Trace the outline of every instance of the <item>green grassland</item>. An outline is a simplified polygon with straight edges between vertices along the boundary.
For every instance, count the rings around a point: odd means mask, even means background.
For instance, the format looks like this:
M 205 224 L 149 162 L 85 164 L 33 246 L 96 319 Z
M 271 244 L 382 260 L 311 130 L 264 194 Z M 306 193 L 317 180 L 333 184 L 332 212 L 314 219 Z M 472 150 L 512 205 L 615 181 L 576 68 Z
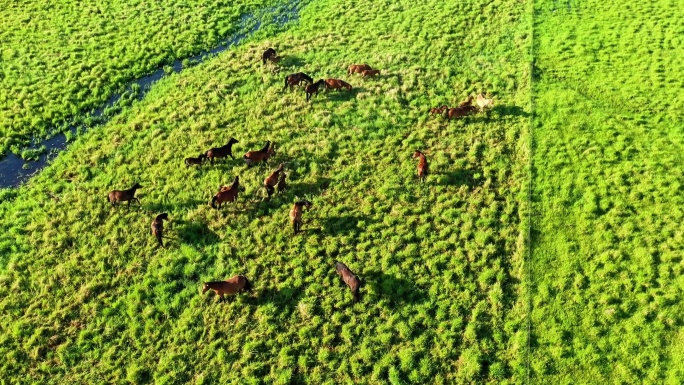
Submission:
M 536 68 L 533 90 L 535 109 L 534 144 L 534 197 L 532 274 L 534 281 L 531 365 L 535 384 L 614 383 L 680 384 L 684 378 L 684 263 L 682 259 L 684 206 L 684 135 L 682 123 L 684 48 L 682 44 L 684 9 L 677 1 L 572 1 L 566 2 L 536 1 L 534 47 Z
M 265 0 L 242 0 L 220 1 L 188 0 L 181 1 L 117 0 L 89 1 L 65 0 L 53 1 L 5 0 L 0 8 L 0 77 L 0 156 L 10 150 L 18 154 L 33 136 L 46 137 L 61 129 L 66 121 L 100 105 L 116 92 L 122 92 L 126 83 L 175 60 L 185 58 L 204 49 L 212 48 L 223 38 L 235 32 L 241 15 L 274 2 Z
M 0 192 L 0 356 L 0 378 L 29 383 L 357 383 L 523 383 L 526 355 L 524 271 L 528 184 L 531 20 L 528 4 L 515 1 L 381 1 L 319 0 L 302 8 L 300 23 L 284 32 L 258 32 L 245 44 L 158 83 L 146 97 L 104 125 L 82 135 L 46 169 L 21 188 Z M 265 140 L 275 141 L 277 154 L 267 167 L 245 168 L 240 159 L 200 169 L 184 167 L 182 159 L 227 141 L 236 136 L 235 154 L 261 147 Z M 351 92 L 320 94 L 307 104 L 303 92 L 282 93 L 284 75 L 300 71 L 320 77 L 342 77 L 356 88 Z M 455 103 L 480 90 L 496 97 L 494 111 L 449 123 L 426 113 L 430 107 Z M 235 274 L 244 274 L 254 283 L 255 295 L 240 295 L 227 304 L 216 304 L 214 295 L 199 295 L 201 281 L 224 279 Z M 291 190 L 263 203 L 262 179 L 280 162 L 285 162 Z M 217 212 L 207 204 L 220 185 L 229 183 L 238 174 L 244 187 L 237 203 Z M 355 304 L 334 271 L 334 260 L 343 261 L 365 281 L 360 302 Z M 141 206 L 111 208 L 106 200 L 108 190 L 126 188 L 138 181 Z M 303 234 L 294 238 L 287 216 L 295 197 L 308 197 L 315 206 L 304 214 Z M 148 225 L 157 213 L 169 212 L 167 249 L 157 249 Z M 409 158 L 416 148 L 427 153 L 432 173 L 424 184 L 416 184 L 415 161 Z M 260 65 L 260 55 L 270 45 L 286 57 L 278 74 Z M 347 65 L 366 62 L 384 73 L 375 79 L 346 76 Z

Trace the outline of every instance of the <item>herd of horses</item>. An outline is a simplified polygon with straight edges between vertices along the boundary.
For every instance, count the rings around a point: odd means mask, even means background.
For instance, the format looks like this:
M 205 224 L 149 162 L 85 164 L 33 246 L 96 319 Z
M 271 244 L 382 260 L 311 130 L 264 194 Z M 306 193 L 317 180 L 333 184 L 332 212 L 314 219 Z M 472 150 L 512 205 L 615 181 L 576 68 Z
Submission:
M 312 77 L 302 72 L 286 75 L 284 91 L 305 84 L 306 100 L 308 101 L 323 87 L 327 90 L 351 90 L 352 86 L 343 80 L 331 78 L 314 81 Z M 493 100 L 485 98 L 481 93 L 475 98 L 472 94 L 454 108 L 449 108 L 445 105 L 430 109 L 430 114 L 444 114 L 449 119 L 466 116 L 493 106 Z M 224 281 L 204 282 L 202 294 L 212 289 L 220 301 L 225 301 L 225 295 L 231 296 L 243 291 L 250 292 L 252 288 L 250 281 L 242 275 L 236 275 Z M 187 166 L 195 165 L 199 166 L 208 161 L 212 166 L 218 159 L 227 158 L 236 159 L 233 155 L 233 145 L 240 142 L 234 138 L 230 138 L 227 144 L 207 150 L 196 157 L 188 157 L 183 161 Z M 221 186 L 209 203 L 212 208 L 220 210 L 223 203 L 236 202 L 240 187 L 239 176 L 235 176 L 231 186 Z M 283 163 L 265 178 L 263 184 L 269 201 L 275 192 L 282 193 L 287 187 Z M 266 164 L 269 158 L 275 156 L 275 144 L 267 140 L 262 148 L 244 153 L 243 159 L 248 168 L 261 163 Z M 335 262 L 335 270 L 351 291 L 354 301 L 359 301 L 359 290 L 363 281 L 342 262 Z M 288 215 L 295 235 L 301 232 L 303 208 L 310 210 L 313 205 L 310 201 L 304 199 L 295 202 Z M 129 190 L 113 190 L 108 195 L 108 200 L 114 208 L 118 202 L 136 202 L 140 203 L 135 194 L 142 186 L 136 182 Z M 155 217 L 151 225 L 151 233 L 157 239 L 159 246 L 163 248 L 164 229 L 163 220 L 169 220 L 168 213 L 162 213 Z M 417 172 L 418 180 L 424 182 L 429 172 L 427 158 L 421 151 L 415 150 L 412 159 L 418 159 Z M 364 77 L 377 76 L 381 71 L 364 64 L 348 66 L 348 75 L 359 74 Z M 269 62 L 276 64 L 282 59 L 273 48 L 269 48 L 262 54 L 262 64 Z M 473 105 L 474 98 L 478 108 Z

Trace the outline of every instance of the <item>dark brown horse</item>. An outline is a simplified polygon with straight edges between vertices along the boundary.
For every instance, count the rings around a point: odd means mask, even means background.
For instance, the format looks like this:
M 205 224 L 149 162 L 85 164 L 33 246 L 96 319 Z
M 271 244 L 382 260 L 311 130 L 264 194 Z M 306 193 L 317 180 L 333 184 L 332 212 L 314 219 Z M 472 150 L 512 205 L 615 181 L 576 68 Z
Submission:
M 448 109 L 446 114 L 448 119 L 451 119 L 459 117 L 464 117 L 469 115 L 477 111 L 476 107 L 471 105 L 465 105 L 465 106 Z
M 251 292 L 252 286 L 248 279 L 241 275 L 236 275 L 224 281 L 205 282 L 203 285 L 202 294 L 205 294 L 208 290 L 212 290 L 219 297 L 219 301 L 226 301 L 225 295 L 233 295 L 239 292 L 244 291 Z
M 471 93 L 467 99 L 463 101 L 458 104 L 457 108 L 460 107 L 471 106 L 472 104 L 473 99 L 473 95 Z
M 296 86 L 303 82 L 311 84 L 314 80 L 309 76 L 304 73 L 300 72 L 298 73 L 294 73 L 289 75 L 285 78 L 285 82 L 284 91 L 289 87 L 291 89 Z
M 424 181 L 425 178 L 428 174 L 428 164 L 425 155 L 421 152 L 417 150 L 416 150 L 411 158 L 415 159 L 419 159 L 419 162 L 417 166 L 418 176 L 418 177 L 420 181 Z
M 213 197 L 210 204 L 212 208 L 220 209 L 223 202 L 233 202 L 237 199 L 239 190 L 239 176 L 236 176 L 231 186 L 221 188 L 219 192 Z M 216 203 L 219 203 L 217 208 Z
M 312 203 L 305 199 L 301 201 L 295 202 L 289 213 L 290 219 L 293 226 L 294 231 L 295 235 L 301 231 L 302 215 L 304 205 L 310 210 L 312 205 Z
M 185 164 L 189 167 L 191 165 L 201 165 L 203 162 L 207 157 L 205 154 L 200 154 L 197 158 L 189 157 L 184 160 Z
M 281 174 L 283 170 L 284 165 L 281 163 L 278 168 L 267 177 L 264 181 L 264 186 L 267 192 L 269 201 L 275 190 L 275 186 L 279 183 L 279 179 Z
M 151 225 L 152 234 L 155 236 L 158 241 L 159 245 L 163 248 L 164 247 L 162 239 L 163 237 L 163 220 L 168 220 L 168 213 L 162 213 L 157 216 L 153 221 Z
M 215 159 L 224 158 L 229 156 L 234 159 L 232 152 L 232 145 L 239 142 L 236 139 L 231 137 L 227 144 L 223 146 L 215 148 L 212 148 L 206 152 L 206 157 L 209 158 L 211 164 L 213 165 Z
M 344 264 L 340 262 L 336 262 L 335 267 L 337 274 L 342 278 L 345 283 L 350 289 L 352 293 L 355 302 L 359 300 L 359 289 L 361 285 L 360 279 Z
M 262 55 L 262 65 L 265 65 L 267 61 L 270 61 L 275 64 L 278 60 L 279 62 L 279 57 L 277 56 L 276 51 L 272 48 L 268 48 Z
M 305 89 L 306 95 L 306 100 L 309 101 L 313 95 L 318 94 L 320 87 L 324 86 L 326 84 L 324 80 L 322 79 L 314 83 L 307 85 Z
M 278 180 L 277 189 L 278 193 L 284 192 L 287 187 L 286 180 L 287 176 L 285 173 L 281 173 L 281 176 L 279 182 Z
M 352 75 L 354 73 L 361 73 L 365 70 L 370 70 L 372 69 L 369 65 L 365 64 L 362 64 L 358 65 L 350 65 L 348 69 L 348 75 Z
M 245 154 L 243 158 L 248 167 L 251 167 L 253 164 L 261 162 L 267 162 L 268 159 L 275 154 L 275 144 L 271 144 L 271 141 L 267 141 L 262 149 L 255 151 L 250 151 Z
M 326 90 L 333 89 L 337 90 L 341 90 L 342 88 L 346 88 L 347 90 L 351 90 L 352 86 L 348 83 L 342 80 L 338 79 L 334 79 L 330 78 L 331 79 L 326 79 L 325 82 Z
M 112 206 L 115 206 L 115 202 L 120 202 L 127 201 L 129 207 L 132 200 L 140 203 L 139 200 L 135 195 L 136 190 L 143 187 L 136 182 L 130 189 L 124 190 L 115 190 L 111 191 L 108 195 L 108 199 Z

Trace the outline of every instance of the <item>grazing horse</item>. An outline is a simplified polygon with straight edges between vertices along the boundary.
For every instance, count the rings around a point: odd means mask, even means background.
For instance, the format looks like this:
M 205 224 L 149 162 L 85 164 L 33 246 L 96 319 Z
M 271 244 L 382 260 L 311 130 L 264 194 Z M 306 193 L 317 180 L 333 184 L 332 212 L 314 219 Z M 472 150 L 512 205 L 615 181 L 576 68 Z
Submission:
M 430 110 L 430 114 L 442 114 L 448 107 L 445 105 L 442 106 L 437 108 L 431 108 Z
M 485 96 L 481 93 L 477 95 L 477 99 L 476 102 L 480 110 L 481 111 L 485 109 L 485 108 L 489 108 L 493 107 L 494 103 L 492 99 L 488 99 L 484 97 Z
M 464 101 L 460 102 L 457 107 L 463 107 L 472 105 L 473 98 L 472 94 L 468 96 L 468 98 Z
M 185 162 L 186 166 L 195 165 L 201 165 L 206 158 L 207 158 L 206 154 L 201 154 L 196 158 L 190 157 L 186 158 L 184 162 Z
M 156 238 L 158 240 L 159 244 L 162 248 L 164 247 L 162 239 L 163 237 L 163 220 L 168 220 L 168 213 L 162 213 L 157 216 L 153 221 L 151 225 L 151 229 L 152 233 Z
M 233 202 L 237 199 L 239 190 L 239 176 L 236 176 L 231 186 L 229 187 L 223 186 L 220 190 L 212 199 L 210 204 L 212 208 L 219 210 L 223 202 Z M 219 203 L 217 208 L 216 203 Z
M 448 119 L 452 119 L 458 117 L 463 117 L 469 115 L 477 110 L 476 109 L 475 107 L 471 105 L 467 105 L 465 106 L 453 108 L 447 110 L 447 117 Z
M 305 89 L 306 95 L 306 100 L 309 101 L 314 94 L 318 94 L 319 90 L 320 87 L 325 85 L 326 84 L 324 80 L 320 78 L 320 80 L 314 83 L 307 85 Z
M 231 137 L 229 141 L 226 145 L 216 148 L 212 148 L 206 152 L 206 157 L 209 158 L 211 164 L 214 165 L 214 159 L 224 158 L 229 156 L 234 159 L 232 152 L 232 145 L 239 142 L 236 139 Z
M 265 65 L 267 61 L 271 61 L 272 63 L 276 63 L 280 59 L 277 55 L 275 50 L 272 48 L 268 48 L 262 55 L 262 65 Z
M 233 295 L 239 292 L 244 291 L 251 292 L 252 286 L 248 279 L 241 275 L 236 275 L 224 281 L 203 282 L 202 294 L 205 294 L 208 290 L 212 290 L 219 297 L 219 301 L 226 301 L 225 295 Z
M 294 86 L 298 86 L 301 82 L 306 82 L 310 84 L 313 83 L 313 78 L 312 78 L 304 73 L 300 72 L 299 73 L 295 73 L 288 75 L 285 79 L 284 91 L 289 87 L 291 90 Z
M 303 211 L 303 207 L 306 206 L 310 211 L 312 203 L 305 199 L 301 201 L 295 202 L 289 214 L 291 222 L 292 223 L 295 235 L 299 232 L 301 232 L 301 225 L 302 221 L 301 216 Z
M 338 79 L 334 79 L 330 78 L 331 79 L 326 79 L 325 82 L 326 90 L 333 89 L 339 90 L 343 88 L 346 88 L 347 90 L 351 90 L 352 86 L 348 83 L 342 80 Z
M 262 149 L 255 151 L 250 151 L 245 154 L 243 158 L 248 167 L 250 167 L 255 163 L 262 162 L 260 161 L 266 162 L 269 158 L 275 154 L 275 143 L 271 144 L 271 141 L 267 141 Z
M 348 69 L 348 75 L 352 75 L 354 73 L 361 73 L 365 70 L 370 70 L 372 69 L 369 65 L 365 64 L 362 64 L 358 65 L 350 65 Z
M 419 162 L 417 166 L 418 176 L 418 177 L 420 181 L 424 181 L 425 178 L 428 174 L 428 164 L 425 155 L 421 152 L 417 150 L 416 150 L 412 156 L 412 160 L 413 159 L 419 158 Z
M 267 177 L 264 181 L 264 186 L 267 192 L 269 201 L 275 190 L 275 186 L 279 183 L 279 179 L 281 174 L 283 170 L 284 165 L 281 163 L 278 168 Z
M 278 180 L 277 189 L 278 193 L 284 192 L 287 187 L 286 180 L 287 176 L 285 173 L 281 173 L 281 176 L 279 182 Z
M 361 285 L 360 279 L 344 264 L 340 262 L 336 262 L 335 267 L 337 274 L 342 278 L 345 283 L 350 289 L 352 293 L 354 301 L 356 303 L 359 299 L 359 289 Z
M 362 77 L 372 77 L 377 75 L 380 74 L 381 70 L 373 70 L 370 69 L 362 71 Z
M 115 202 L 120 202 L 127 201 L 129 207 L 131 202 L 132 201 L 136 201 L 140 203 L 138 198 L 135 195 L 136 190 L 143 187 L 136 182 L 130 189 L 124 190 L 115 190 L 111 191 L 108 195 L 108 199 L 112 206 L 115 206 Z

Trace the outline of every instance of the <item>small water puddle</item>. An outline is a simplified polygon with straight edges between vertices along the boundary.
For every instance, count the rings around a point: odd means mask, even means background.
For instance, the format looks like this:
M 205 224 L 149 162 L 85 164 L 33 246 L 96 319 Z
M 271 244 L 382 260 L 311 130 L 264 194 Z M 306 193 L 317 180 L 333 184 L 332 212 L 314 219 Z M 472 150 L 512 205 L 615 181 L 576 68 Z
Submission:
M 164 68 L 172 67 L 173 72 L 180 72 L 185 68 L 182 63 L 187 60 L 196 65 L 238 44 L 255 33 L 263 26 L 271 25 L 282 26 L 288 22 L 297 20 L 299 16 L 300 1 L 290 1 L 286 4 L 262 9 L 242 16 L 239 25 L 239 32 L 225 39 L 216 47 L 210 50 L 201 52 L 191 57 L 177 60 Z M 50 160 L 67 147 L 67 137 L 61 133 L 47 140 L 34 141 L 30 147 L 35 149 L 45 147 L 45 151 L 35 161 L 26 161 L 11 152 L 0 160 L 0 188 L 16 187 L 44 168 Z M 127 93 L 136 92 L 138 101 L 143 99 L 153 84 L 163 78 L 166 73 L 163 67 L 153 73 L 130 82 L 126 86 Z M 122 94 L 115 94 L 108 99 L 105 104 L 93 111 L 89 116 L 93 118 L 98 122 L 92 128 L 102 125 L 115 116 L 106 116 L 105 111 L 109 108 L 113 107 L 122 99 Z M 77 135 L 79 124 L 68 128 L 73 137 Z M 84 127 L 80 126 L 83 132 Z

